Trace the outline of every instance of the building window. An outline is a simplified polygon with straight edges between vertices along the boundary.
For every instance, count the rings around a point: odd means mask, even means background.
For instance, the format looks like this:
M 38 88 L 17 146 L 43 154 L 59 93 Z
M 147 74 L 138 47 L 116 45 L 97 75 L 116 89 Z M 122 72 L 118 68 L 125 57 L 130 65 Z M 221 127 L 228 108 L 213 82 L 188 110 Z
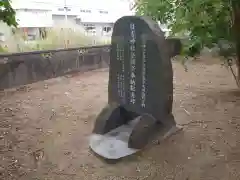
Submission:
M 4 34 L 0 32 L 0 43 L 1 41 L 4 42 L 5 40 L 5 35 Z
M 76 24 L 80 25 L 81 23 L 81 18 L 76 18 L 75 20 Z
M 90 31 L 90 30 L 94 30 L 97 29 L 93 26 L 89 26 L 85 27 L 85 30 Z
M 103 14 L 108 14 L 108 11 L 99 10 L 100 13 Z
M 92 24 L 84 24 L 85 30 L 89 31 L 90 30 L 95 30 L 97 28 Z
M 64 8 L 58 8 L 58 11 L 64 11 L 66 9 Z M 71 11 L 71 9 L 66 7 L 67 11 Z
M 91 13 L 91 10 L 88 10 L 80 9 L 80 12 L 87 13 Z
M 108 32 L 109 32 L 113 29 L 110 27 L 103 27 L 103 31 Z

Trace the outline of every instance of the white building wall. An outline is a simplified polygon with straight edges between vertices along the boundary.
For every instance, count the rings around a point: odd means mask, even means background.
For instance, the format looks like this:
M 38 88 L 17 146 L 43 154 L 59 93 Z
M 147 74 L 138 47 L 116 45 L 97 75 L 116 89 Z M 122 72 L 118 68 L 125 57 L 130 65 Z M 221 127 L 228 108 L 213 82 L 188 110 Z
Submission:
M 8 25 L 7 27 L 7 24 L 2 21 L 0 21 L 0 46 L 2 41 L 3 42 L 9 37 L 12 35 L 11 29 Z
M 52 10 L 52 6 L 53 6 L 51 2 L 52 1 L 46 0 L 11 0 L 11 4 L 14 9 L 29 9 L 46 10 Z
M 65 15 L 57 15 L 53 14 L 52 16 L 53 26 L 60 26 L 64 27 L 65 25 Z M 76 24 L 76 17 L 78 16 L 74 15 L 76 16 L 67 16 L 67 19 L 68 23 L 75 24 Z
M 22 28 L 23 27 L 52 27 L 52 12 L 49 10 L 25 9 L 17 9 L 16 12 L 16 19 L 18 23 L 18 27 Z
M 55 15 L 61 15 L 61 16 L 66 14 L 64 9 L 65 5 L 65 1 L 68 9 L 67 14 L 69 16 L 79 16 L 82 20 L 82 22 L 89 22 L 98 23 L 102 22 L 107 23 L 113 23 L 122 16 L 127 15 L 131 15 L 132 13 L 129 8 L 129 4 L 128 0 L 12 0 L 12 4 L 13 8 L 17 11 L 16 17 L 19 21 L 19 27 L 49 27 L 53 23 L 50 19 L 52 14 L 57 19 Z

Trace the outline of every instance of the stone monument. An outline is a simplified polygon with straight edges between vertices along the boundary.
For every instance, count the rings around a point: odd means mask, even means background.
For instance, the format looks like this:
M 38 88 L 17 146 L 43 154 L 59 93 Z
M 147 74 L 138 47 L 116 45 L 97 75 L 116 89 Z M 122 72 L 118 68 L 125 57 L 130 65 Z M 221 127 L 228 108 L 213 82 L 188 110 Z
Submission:
M 115 129 L 122 131 L 120 127 L 124 125 L 128 128 L 127 125 L 131 126 L 130 130 L 125 132 L 126 138 L 123 140 L 127 143 L 127 147 L 133 149 L 141 149 L 146 146 L 148 142 L 152 140 L 154 135 L 163 136 L 177 126 L 172 113 L 173 93 L 173 73 L 171 61 L 171 57 L 177 55 L 181 49 L 181 45 L 180 41 L 175 39 L 167 40 L 156 22 L 147 17 L 127 16 L 121 18 L 115 23 L 112 36 L 110 55 L 109 80 L 108 89 L 108 103 L 98 116 L 93 130 L 93 134 L 97 135 L 113 137 L 119 136 L 119 132 L 108 134 Z M 97 146 L 96 143 L 93 148 Z

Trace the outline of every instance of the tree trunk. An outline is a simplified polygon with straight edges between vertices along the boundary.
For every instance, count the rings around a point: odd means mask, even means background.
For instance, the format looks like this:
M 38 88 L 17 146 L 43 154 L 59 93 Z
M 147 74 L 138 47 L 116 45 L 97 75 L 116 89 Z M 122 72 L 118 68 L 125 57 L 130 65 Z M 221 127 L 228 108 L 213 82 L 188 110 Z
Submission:
M 237 57 L 236 61 L 237 69 L 237 80 L 238 80 L 237 84 L 240 88 L 240 1 L 238 0 L 232 0 L 232 5 L 233 15 L 232 19 L 233 17 L 233 25 L 234 37 L 236 41 L 236 53 Z

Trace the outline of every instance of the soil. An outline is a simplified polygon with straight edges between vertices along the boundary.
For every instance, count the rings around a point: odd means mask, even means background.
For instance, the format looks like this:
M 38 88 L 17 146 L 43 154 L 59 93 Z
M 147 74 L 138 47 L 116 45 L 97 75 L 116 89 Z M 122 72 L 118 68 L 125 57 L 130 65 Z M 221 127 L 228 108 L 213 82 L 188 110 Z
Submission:
M 154 144 L 140 153 L 127 158 L 115 164 L 108 164 L 97 157 L 89 150 L 88 138 L 91 133 L 96 116 L 107 102 L 108 69 L 75 74 L 71 76 L 57 78 L 14 89 L 6 90 L 0 94 L 0 179 L 7 180 L 116 180 L 225 180 L 240 180 L 240 93 L 229 70 L 219 64 L 205 60 L 188 64 L 188 72 L 185 72 L 184 67 L 178 63 L 173 62 L 174 74 L 174 115 L 178 124 L 183 126 L 183 130 L 172 136 L 159 144 Z

